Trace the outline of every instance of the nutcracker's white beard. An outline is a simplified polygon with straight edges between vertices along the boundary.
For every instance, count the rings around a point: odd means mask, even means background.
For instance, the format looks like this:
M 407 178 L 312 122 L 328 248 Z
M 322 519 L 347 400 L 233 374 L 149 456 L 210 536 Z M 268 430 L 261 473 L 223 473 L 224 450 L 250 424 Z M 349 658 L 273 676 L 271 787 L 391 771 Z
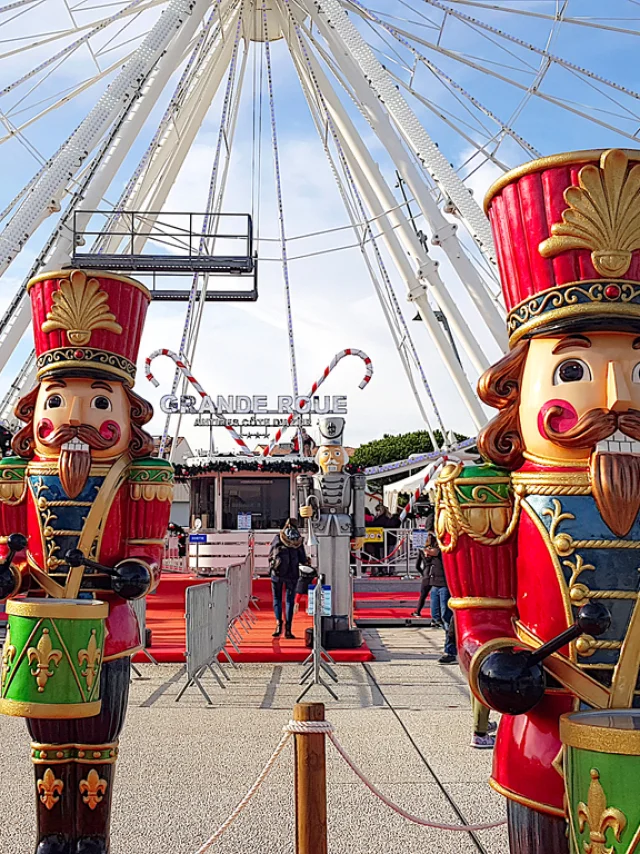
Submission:
M 91 465 L 91 453 L 89 445 L 81 443 L 78 439 L 74 439 L 62 446 L 59 459 L 59 474 L 62 485 L 69 498 L 75 498 L 81 493 L 89 476 Z
M 616 452 L 610 453 L 596 450 L 590 457 L 590 475 L 592 491 L 599 510 L 606 524 L 619 537 L 624 538 L 631 529 L 640 508 L 640 456 L 633 454 Z

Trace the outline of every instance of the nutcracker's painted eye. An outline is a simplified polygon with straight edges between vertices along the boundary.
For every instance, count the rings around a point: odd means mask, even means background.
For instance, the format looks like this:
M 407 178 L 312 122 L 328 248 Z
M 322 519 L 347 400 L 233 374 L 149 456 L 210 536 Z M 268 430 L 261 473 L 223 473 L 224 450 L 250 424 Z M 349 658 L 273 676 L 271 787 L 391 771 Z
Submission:
M 45 405 L 45 409 L 52 409 L 59 408 L 64 405 L 64 401 L 63 397 L 59 394 L 51 394 L 47 399 Z
M 568 359 L 561 362 L 556 368 L 553 375 L 553 384 L 555 385 L 583 381 L 592 381 L 592 376 L 589 366 L 583 361 L 579 359 Z
M 112 405 L 110 399 L 105 396 L 101 395 L 94 398 L 91 403 L 91 408 L 101 410 L 107 411 L 112 409 Z
M 639 363 L 634 366 L 632 373 L 632 382 L 636 383 L 640 383 L 640 363 Z

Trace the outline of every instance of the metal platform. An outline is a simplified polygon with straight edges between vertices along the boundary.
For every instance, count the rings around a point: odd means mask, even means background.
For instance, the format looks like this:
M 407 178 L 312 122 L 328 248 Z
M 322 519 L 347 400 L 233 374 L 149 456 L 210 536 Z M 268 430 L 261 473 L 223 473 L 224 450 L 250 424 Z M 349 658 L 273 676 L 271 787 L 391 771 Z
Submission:
M 105 211 L 79 211 L 74 216 L 74 253 L 71 260 L 73 266 L 91 270 L 108 270 L 115 273 L 131 273 L 151 280 L 150 289 L 154 299 L 164 301 L 188 301 L 192 286 L 176 287 L 173 281 L 164 286 L 157 279 L 202 276 L 207 282 L 205 301 L 255 301 L 258 297 L 258 260 L 253 248 L 253 229 L 251 216 L 247 214 L 217 214 L 115 210 Z M 216 278 L 228 279 L 221 288 Z M 88 252 L 80 249 L 90 243 Z M 230 287 L 230 279 L 238 286 Z

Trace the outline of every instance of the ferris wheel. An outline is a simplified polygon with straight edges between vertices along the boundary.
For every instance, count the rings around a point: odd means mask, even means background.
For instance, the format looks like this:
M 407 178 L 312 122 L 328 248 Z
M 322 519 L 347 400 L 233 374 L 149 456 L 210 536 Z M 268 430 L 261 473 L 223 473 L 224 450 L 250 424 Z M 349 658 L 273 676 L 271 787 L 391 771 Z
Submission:
M 445 371 L 451 391 L 477 429 L 487 417 L 474 392 L 477 378 L 506 346 L 505 320 L 490 229 L 482 208 L 481 191 L 498 175 L 519 163 L 557 150 L 636 145 L 640 126 L 640 94 L 624 81 L 640 43 L 640 4 L 635 0 L 549 0 L 526 4 L 510 0 L 386 0 L 382 4 L 352 0 L 16 0 L 0 5 L 0 272 L 8 304 L 0 323 L 0 371 L 24 350 L 30 316 L 23 279 L 87 259 L 108 262 L 114 272 L 133 270 L 132 256 L 175 272 L 169 261 L 188 242 L 188 282 L 152 290 L 157 299 L 177 299 L 182 313 L 174 325 L 176 339 L 166 343 L 189 365 L 194 363 L 207 311 L 221 310 L 218 301 L 255 298 L 255 291 L 222 287 L 213 267 L 192 258 L 220 259 L 229 231 L 229 181 L 240 149 L 247 165 L 243 209 L 248 225 L 232 236 L 246 241 L 245 254 L 221 272 L 254 277 L 269 249 L 280 270 L 292 392 L 299 394 L 293 261 L 331 252 L 359 253 L 422 420 L 437 447 L 435 431 L 447 436 L 446 400 L 434 390 L 433 371 Z M 343 221 L 317 232 L 304 233 L 288 218 L 287 157 L 281 146 L 287 123 L 304 121 L 312 125 L 344 209 Z M 205 125 L 208 162 L 206 209 L 182 226 L 168 204 L 191 150 L 202 142 Z M 35 379 L 34 357 L 28 355 L 0 405 L 0 419 L 11 426 L 15 403 Z M 417 310 L 432 343 L 427 347 L 408 321 Z M 179 430 L 179 415 L 167 417 L 162 445 Z M 306 114 L 287 103 L 293 80 Z M 174 394 L 184 380 L 177 370 L 171 388 Z

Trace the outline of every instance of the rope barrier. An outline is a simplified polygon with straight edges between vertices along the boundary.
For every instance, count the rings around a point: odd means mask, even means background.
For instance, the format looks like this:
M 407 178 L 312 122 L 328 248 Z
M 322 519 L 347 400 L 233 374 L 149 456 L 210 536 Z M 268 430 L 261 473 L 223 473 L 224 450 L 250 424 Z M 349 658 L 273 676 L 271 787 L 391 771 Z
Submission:
M 198 850 L 195 854 L 206 854 L 214 843 L 242 813 L 267 777 L 281 754 L 292 735 L 322 734 L 328 738 L 347 765 L 372 793 L 388 807 L 410 822 L 427 828 L 452 832 L 475 832 L 493 829 L 506 825 L 505 819 L 485 824 L 465 825 L 453 825 L 425 820 L 408 812 L 382 793 L 366 776 L 349 756 L 336 737 L 334 726 L 328 721 L 300 721 L 290 720 L 282 729 L 283 734 L 274 751 L 254 783 L 226 820 L 219 827 L 215 832 Z

